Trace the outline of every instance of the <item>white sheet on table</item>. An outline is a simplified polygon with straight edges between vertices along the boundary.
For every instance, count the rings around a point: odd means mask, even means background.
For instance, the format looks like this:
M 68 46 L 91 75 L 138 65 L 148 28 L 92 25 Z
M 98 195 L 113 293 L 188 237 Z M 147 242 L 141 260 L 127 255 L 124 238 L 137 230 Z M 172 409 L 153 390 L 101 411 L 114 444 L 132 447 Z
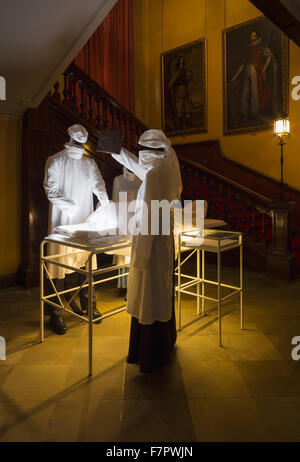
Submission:
M 82 224 L 58 226 L 53 232 L 58 235 L 67 240 L 74 240 L 83 242 L 89 244 L 101 244 L 105 245 L 111 243 L 115 243 L 121 241 L 128 240 L 127 236 L 123 236 L 118 234 L 118 230 L 114 229 L 111 230 L 107 229 L 108 230 L 99 229 L 99 227 L 93 223 L 82 223 Z

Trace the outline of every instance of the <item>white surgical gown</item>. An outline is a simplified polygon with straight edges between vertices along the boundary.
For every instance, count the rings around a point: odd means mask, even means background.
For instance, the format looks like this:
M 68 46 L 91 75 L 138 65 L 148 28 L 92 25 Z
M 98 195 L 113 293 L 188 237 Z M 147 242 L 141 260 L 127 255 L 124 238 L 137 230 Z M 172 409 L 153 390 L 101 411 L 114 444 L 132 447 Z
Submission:
M 174 255 L 173 234 L 168 235 L 137 235 L 133 236 L 130 268 L 127 297 L 127 311 L 141 323 L 147 325 L 152 324 L 156 321 L 166 322 L 170 320 L 172 315 Z M 170 202 L 179 199 L 181 178 L 177 176 L 177 158 L 175 152 L 169 147 L 168 155 L 151 151 L 142 151 L 138 158 L 124 148 L 119 155 L 113 154 L 115 159 L 137 175 L 142 182 L 137 195 L 136 220 L 137 226 L 142 225 L 143 216 L 139 202 L 144 201 L 151 210 L 151 200 L 161 200 L 165 199 Z
M 140 180 L 135 174 L 128 171 L 124 166 L 124 171 L 122 175 L 115 177 L 113 184 L 112 200 L 118 205 L 121 199 L 122 202 L 122 197 L 120 197 L 120 193 L 127 193 L 127 207 L 132 202 L 136 200 L 138 191 L 141 184 Z M 125 264 L 130 262 L 130 256 L 120 255 L 114 255 L 113 262 L 115 264 Z M 118 279 L 118 288 L 127 288 L 127 277 L 126 276 Z M 130 212 L 130 210 L 127 214 L 127 221 L 126 225 L 128 226 L 129 221 L 133 219 L 134 215 L 134 211 Z M 126 268 L 120 269 L 120 274 L 125 273 L 128 271 Z
M 51 156 L 47 160 L 45 168 L 44 188 L 47 196 L 50 202 L 48 229 L 49 234 L 53 233 L 55 228 L 60 225 L 66 225 L 83 223 L 93 211 L 93 193 L 96 195 L 101 203 L 107 203 L 108 199 L 104 181 L 95 161 L 87 156 L 83 155 L 84 148 L 74 148 L 66 146 L 65 149 Z M 83 252 L 60 245 L 50 244 L 48 248 L 48 254 L 52 255 L 55 254 L 72 252 L 72 255 L 63 257 L 59 260 L 64 264 L 71 265 L 79 268 L 85 265 L 87 258 L 87 253 Z M 64 278 L 65 274 L 73 271 L 49 264 L 48 268 L 52 278 Z

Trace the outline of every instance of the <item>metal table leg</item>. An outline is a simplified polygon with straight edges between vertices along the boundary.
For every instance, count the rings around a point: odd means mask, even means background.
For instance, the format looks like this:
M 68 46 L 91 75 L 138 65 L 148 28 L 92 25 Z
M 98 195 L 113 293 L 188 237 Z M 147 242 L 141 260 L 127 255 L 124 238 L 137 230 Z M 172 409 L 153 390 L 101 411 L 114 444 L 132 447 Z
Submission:
M 218 287 L 218 313 L 219 331 L 219 345 L 221 348 L 222 344 L 222 322 L 221 303 L 221 260 L 220 243 L 218 243 L 219 249 L 218 247 L 217 262 L 217 269 L 218 277 L 217 275 Z
M 181 329 L 181 239 L 179 234 L 178 236 L 178 326 L 179 332 Z
M 200 292 L 200 282 L 198 282 L 197 285 L 197 315 L 200 315 L 200 296 L 199 298 Z M 200 251 L 201 250 L 197 249 L 197 278 L 200 279 Z
M 205 281 L 204 283 L 205 277 L 205 251 L 203 250 L 201 251 L 202 255 L 202 281 L 201 285 L 202 303 L 202 316 L 205 316 L 205 298 L 204 300 L 205 292 Z
M 243 246 L 242 239 L 240 236 L 240 290 L 241 288 L 240 295 L 240 328 L 243 329 L 244 329 L 244 320 L 243 301 Z
M 43 240 L 40 245 L 40 341 L 44 343 L 44 299 L 43 301 L 44 295 L 44 269 L 43 262 L 42 258 L 44 257 L 44 246 L 45 242 Z
M 93 253 L 91 253 L 89 258 L 87 267 L 88 275 L 88 316 L 89 322 L 88 320 L 89 328 L 89 337 L 88 335 L 89 341 L 89 376 L 92 376 L 93 372 L 93 305 L 92 307 L 93 299 L 93 292 L 92 265 L 92 261 Z

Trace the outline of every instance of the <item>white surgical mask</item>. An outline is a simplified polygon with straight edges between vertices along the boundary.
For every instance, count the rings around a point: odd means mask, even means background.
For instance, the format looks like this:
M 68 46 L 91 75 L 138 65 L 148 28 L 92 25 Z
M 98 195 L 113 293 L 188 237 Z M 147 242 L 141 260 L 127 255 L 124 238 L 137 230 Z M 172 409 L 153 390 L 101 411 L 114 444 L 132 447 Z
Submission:
M 81 159 L 85 150 L 85 148 L 83 147 L 75 146 L 70 142 L 69 142 L 65 144 L 65 147 L 69 156 L 74 159 Z

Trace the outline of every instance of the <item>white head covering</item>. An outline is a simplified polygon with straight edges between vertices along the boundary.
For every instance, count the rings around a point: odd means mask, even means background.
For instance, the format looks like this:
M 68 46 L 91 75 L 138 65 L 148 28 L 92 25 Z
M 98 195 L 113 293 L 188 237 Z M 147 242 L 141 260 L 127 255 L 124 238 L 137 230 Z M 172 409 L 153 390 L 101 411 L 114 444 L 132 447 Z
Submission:
M 181 173 L 176 153 L 171 146 L 171 141 L 167 137 L 162 130 L 156 129 L 151 129 L 144 132 L 139 139 L 138 144 L 150 148 L 159 149 L 164 148 L 165 152 L 165 155 L 160 152 L 156 153 L 148 151 L 140 152 L 140 157 L 142 154 L 142 161 L 149 162 L 149 157 L 166 157 L 169 165 L 169 172 L 168 172 L 171 176 L 171 186 L 170 190 L 167 195 L 171 200 L 175 200 L 179 199 L 182 191 L 182 186 Z
M 88 137 L 88 133 L 87 131 L 82 125 L 74 124 L 68 128 L 68 133 L 70 137 L 70 141 L 65 144 L 66 151 L 67 149 L 67 154 L 74 159 L 81 159 L 83 155 L 84 151 L 84 146 L 80 146 L 80 144 L 82 144 L 86 142 Z
M 142 145 L 143 146 L 153 148 L 165 148 L 172 145 L 171 144 L 171 143 L 162 130 L 156 129 L 152 129 L 145 131 L 141 136 L 138 142 L 138 144 Z
M 88 133 L 84 126 L 78 124 L 74 124 L 68 128 L 68 133 L 72 141 L 73 140 L 74 140 L 79 143 L 86 143 L 86 142 L 88 138 Z

